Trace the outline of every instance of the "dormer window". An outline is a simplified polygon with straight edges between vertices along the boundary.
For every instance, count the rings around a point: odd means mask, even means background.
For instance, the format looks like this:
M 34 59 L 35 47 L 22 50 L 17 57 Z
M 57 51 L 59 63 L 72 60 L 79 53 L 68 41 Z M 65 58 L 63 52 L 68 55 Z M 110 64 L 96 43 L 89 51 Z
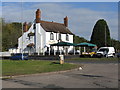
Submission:
M 69 36 L 70 35 L 66 34 L 66 41 L 69 41 Z
M 30 37 L 35 35 L 36 34 L 31 32 L 29 33 L 28 34 L 29 39 L 30 41 Z
M 51 31 L 50 36 L 50 40 L 54 40 L 54 35 Z

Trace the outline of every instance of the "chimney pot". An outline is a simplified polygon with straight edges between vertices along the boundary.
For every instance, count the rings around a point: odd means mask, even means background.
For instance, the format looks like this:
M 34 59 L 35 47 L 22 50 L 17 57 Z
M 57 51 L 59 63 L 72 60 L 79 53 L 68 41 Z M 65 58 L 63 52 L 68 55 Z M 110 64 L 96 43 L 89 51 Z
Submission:
M 27 32 L 28 30 L 28 26 L 27 22 L 24 22 L 23 27 L 23 32 Z
M 64 24 L 67 28 L 68 26 L 68 19 L 67 15 L 64 19 Z

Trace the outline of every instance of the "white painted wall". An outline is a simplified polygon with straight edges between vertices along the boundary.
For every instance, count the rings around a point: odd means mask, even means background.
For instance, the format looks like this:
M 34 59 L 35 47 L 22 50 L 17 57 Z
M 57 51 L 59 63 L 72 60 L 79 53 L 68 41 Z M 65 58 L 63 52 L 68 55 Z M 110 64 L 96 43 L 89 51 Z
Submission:
M 36 27 L 35 36 L 36 34 L 35 38 L 36 42 L 35 40 L 36 45 L 35 43 L 36 52 L 38 53 L 42 53 L 46 43 L 46 34 L 45 30 L 41 27 L 40 23 L 38 23 L 37 22 Z
M 49 44 L 53 44 L 58 42 L 59 37 L 59 33 L 56 33 L 52 32 L 54 35 L 54 40 L 50 40 L 50 36 L 51 32 L 46 32 L 46 46 L 50 47 Z M 73 43 L 73 35 L 68 34 L 69 40 L 67 41 L 66 38 L 66 34 L 61 34 L 61 40 L 65 42 L 69 42 L 72 43 Z M 68 48 L 68 52 L 73 49 L 73 46 L 71 46 Z M 54 50 L 57 50 L 57 46 L 55 47 L 54 45 Z M 63 50 L 63 47 L 59 47 L 60 50 Z
M 33 52 L 40 53 L 44 53 L 42 52 L 48 49 L 46 48 L 51 46 L 48 44 L 53 44 L 58 42 L 59 37 L 59 33 L 56 33 L 52 32 L 54 35 L 54 40 L 50 40 L 50 36 L 51 32 L 47 32 L 41 27 L 40 23 L 36 23 L 36 30 L 33 29 L 34 23 L 33 23 L 29 30 L 26 32 L 24 32 L 23 36 L 21 36 L 18 40 L 18 47 L 20 54 L 22 51 L 22 45 L 23 47 L 23 52 L 27 53 L 31 52 L 35 53 Z M 67 41 L 66 38 L 66 34 L 61 34 L 61 40 L 65 42 L 69 42 L 72 43 L 73 43 L 73 35 L 68 34 L 69 36 L 69 40 Z M 29 48 L 27 48 L 27 45 L 31 43 L 35 43 L 35 48 L 32 48 L 30 51 Z M 29 41 L 28 33 L 31 33 L 29 32 L 35 33 L 35 38 L 33 35 L 30 39 Z M 73 46 L 70 46 L 68 49 L 68 51 L 72 50 L 73 48 Z M 57 50 L 57 46 L 55 47 L 54 45 L 54 49 Z M 63 47 L 58 48 L 61 50 L 63 50 Z M 22 41 L 23 38 L 23 42 Z M 23 43 L 23 45 L 21 44 Z
M 34 37 L 32 36 L 29 41 L 28 33 L 32 32 L 33 34 L 34 32 L 33 28 L 34 22 L 28 31 L 23 33 L 23 34 L 18 40 L 18 48 L 21 54 L 22 50 L 24 52 L 29 52 L 25 50 L 27 49 L 26 48 L 28 44 L 33 43 L 34 43 Z M 22 40 L 23 38 L 23 42 Z

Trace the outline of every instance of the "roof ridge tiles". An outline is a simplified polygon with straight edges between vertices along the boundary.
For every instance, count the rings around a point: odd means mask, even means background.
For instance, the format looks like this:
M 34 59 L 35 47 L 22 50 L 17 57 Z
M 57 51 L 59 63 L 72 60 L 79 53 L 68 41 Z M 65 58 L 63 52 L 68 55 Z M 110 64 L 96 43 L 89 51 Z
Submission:
M 40 23 L 45 23 L 43 22 L 48 23 L 60 24 L 66 26 L 62 23 L 61 23 L 50 21 L 52 22 L 48 21 L 45 21 L 41 20 Z

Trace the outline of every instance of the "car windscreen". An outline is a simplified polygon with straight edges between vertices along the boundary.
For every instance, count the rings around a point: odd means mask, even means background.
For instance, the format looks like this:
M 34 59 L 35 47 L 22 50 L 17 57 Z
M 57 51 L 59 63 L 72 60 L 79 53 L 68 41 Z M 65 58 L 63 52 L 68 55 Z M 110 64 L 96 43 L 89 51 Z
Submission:
M 108 52 L 110 50 L 106 48 L 101 48 L 103 49 L 99 49 L 99 51 L 106 52 L 104 51 Z

